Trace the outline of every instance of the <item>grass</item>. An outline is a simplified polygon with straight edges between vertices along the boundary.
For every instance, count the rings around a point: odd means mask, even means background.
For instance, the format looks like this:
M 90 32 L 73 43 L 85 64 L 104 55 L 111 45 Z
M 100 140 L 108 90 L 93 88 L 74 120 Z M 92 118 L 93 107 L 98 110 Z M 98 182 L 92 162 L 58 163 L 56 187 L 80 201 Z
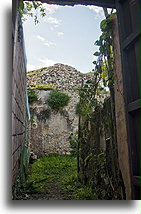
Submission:
M 58 181 L 60 181 L 64 176 L 69 175 L 71 174 L 72 170 L 75 170 L 76 172 L 76 158 L 68 155 L 56 155 L 53 154 L 43 157 L 32 164 L 27 181 L 27 186 L 29 191 L 38 192 L 46 192 L 46 188 L 49 184 L 50 183 L 57 180 Z
M 72 197 L 71 200 L 98 200 L 98 198 L 94 191 L 91 187 L 84 185 L 78 180 L 78 177 L 76 172 L 72 172 L 74 173 L 72 175 L 67 177 L 61 181 L 61 188 L 66 192 L 70 193 L 70 192 L 72 193 Z
M 49 155 L 41 158 L 32 164 L 31 168 L 30 169 L 29 174 L 26 185 L 26 192 L 29 193 L 42 193 L 47 194 L 48 192 L 48 185 L 52 184 L 53 183 L 57 183 L 58 187 L 62 191 L 67 195 L 71 195 L 71 200 L 97 200 L 97 197 L 92 188 L 84 185 L 82 184 L 78 181 L 77 172 L 77 159 L 75 156 L 67 155 L 63 155 L 51 154 Z
M 27 74 L 29 76 L 31 76 L 35 74 L 39 74 L 38 73 L 43 71 L 44 70 L 50 68 L 48 67 L 44 67 L 39 69 L 28 71 Z

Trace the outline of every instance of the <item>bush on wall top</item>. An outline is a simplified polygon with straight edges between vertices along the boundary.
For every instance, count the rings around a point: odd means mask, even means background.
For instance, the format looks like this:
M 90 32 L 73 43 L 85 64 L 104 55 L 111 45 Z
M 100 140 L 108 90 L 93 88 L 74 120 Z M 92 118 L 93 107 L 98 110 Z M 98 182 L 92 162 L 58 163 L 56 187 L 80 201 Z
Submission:
M 52 90 L 52 92 L 50 94 L 48 99 L 47 100 L 48 105 L 53 109 L 55 110 L 59 110 L 60 108 L 64 108 L 63 107 L 68 105 L 70 98 L 71 97 L 66 94 L 57 90 Z

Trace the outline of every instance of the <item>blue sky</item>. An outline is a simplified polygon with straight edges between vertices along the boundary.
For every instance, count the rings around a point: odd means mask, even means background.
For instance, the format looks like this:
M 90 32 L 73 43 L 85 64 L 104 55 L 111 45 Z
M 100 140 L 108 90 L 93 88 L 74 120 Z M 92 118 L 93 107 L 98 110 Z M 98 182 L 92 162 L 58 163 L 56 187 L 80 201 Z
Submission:
M 91 71 L 94 67 L 92 62 L 95 60 L 93 54 L 98 48 L 93 44 L 99 37 L 101 33 L 99 25 L 100 25 L 101 20 L 105 19 L 102 7 L 88 6 L 82 6 L 80 5 L 72 7 L 70 6 L 66 6 L 50 5 L 44 4 L 46 11 L 47 16 L 43 18 L 39 18 L 40 23 L 35 26 L 33 19 L 28 17 L 24 24 L 24 31 L 25 43 L 27 59 L 27 70 L 32 70 L 37 69 L 43 67 L 50 66 L 56 63 L 61 63 L 69 65 L 74 67 L 78 70 L 84 73 Z

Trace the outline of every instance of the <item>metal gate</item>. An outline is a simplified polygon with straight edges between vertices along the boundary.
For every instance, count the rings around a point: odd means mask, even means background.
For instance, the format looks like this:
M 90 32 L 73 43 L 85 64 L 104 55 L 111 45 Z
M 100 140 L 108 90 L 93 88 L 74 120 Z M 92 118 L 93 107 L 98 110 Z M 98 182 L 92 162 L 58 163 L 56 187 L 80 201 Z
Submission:
M 120 35 L 121 52 L 123 71 L 123 76 L 124 94 L 126 106 L 126 115 L 128 131 L 128 138 L 130 154 L 131 173 L 132 189 L 132 198 L 140 200 L 140 147 L 139 130 L 140 98 L 139 78 L 140 68 L 140 46 L 139 42 L 140 32 L 140 15 L 139 0 L 116 0 L 116 5 L 119 25 Z

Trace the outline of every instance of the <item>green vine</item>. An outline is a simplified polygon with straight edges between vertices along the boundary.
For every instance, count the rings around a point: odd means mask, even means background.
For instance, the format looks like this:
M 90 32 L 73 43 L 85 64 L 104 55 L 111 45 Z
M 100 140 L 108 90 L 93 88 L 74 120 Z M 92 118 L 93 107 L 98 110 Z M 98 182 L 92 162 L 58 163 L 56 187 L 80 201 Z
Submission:
M 38 16 L 39 13 L 41 17 L 47 16 L 46 15 L 45 8 L 44 8 L 42 3 L 41 2 L 33 1 L 19 1 L 19 5 L 18 10 L 21 17 L 22 21 L 26 21 L 26 16 L 32 17 L 34 19 L 34 23 L 37 24 L 39 23 Z M 33 13 L 33 8 L 36 11 L 34 12 Z
M 95 43 L 99 48 L 100 49 L 93 54 L 93 55 L 98 57 L 97 61 L 93 61 L 94 66 L 95 66 L 93 70 L 93 76 L 92 80 L 88 80 L 85 84 L 82 85 L 82 87 L 79 92 L 80 98 L 80 102 L 77 104 L 76 109 L 76 113 L 81 115 L 85 115 L 86 116 L 91 117 L 92 111 L 93 113 L 96 107 L 96 106 L 101 104 L 99 97 L 100 94 L 106 93 L 106 92 L 109 87 L 110 92 L 112 91 L 113 87 L 114 78 L 113 71 L 114 60 L 113 57 L 112 36 L 112 20 L 113 14 L 111 14 L 108 18 L 104 19 L 101 23 L 100 26 L 102 33 L 99 38 Z

